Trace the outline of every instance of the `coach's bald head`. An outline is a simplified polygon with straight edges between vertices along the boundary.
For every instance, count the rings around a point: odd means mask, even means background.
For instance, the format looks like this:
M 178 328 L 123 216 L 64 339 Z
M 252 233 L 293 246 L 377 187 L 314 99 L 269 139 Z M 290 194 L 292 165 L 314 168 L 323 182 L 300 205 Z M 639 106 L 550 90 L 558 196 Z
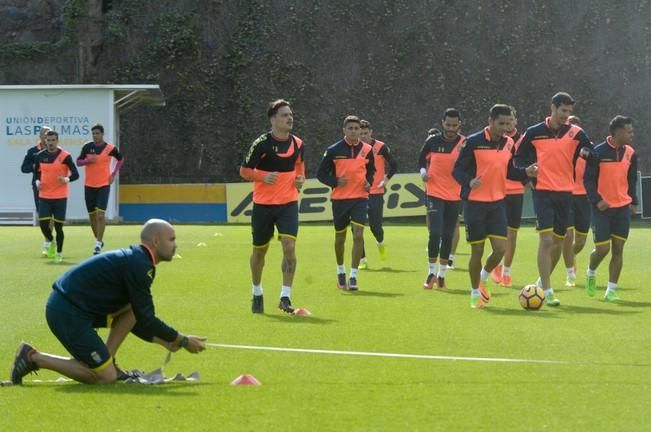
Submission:
M 171 261 L 176 251 L 175 231 L 171 224 L 166 221 L 159 219 L 150 219 L 144 224 L 140 235 L 142 243 L 151 249 L 154 254 L 156 262 L 161 261 Z

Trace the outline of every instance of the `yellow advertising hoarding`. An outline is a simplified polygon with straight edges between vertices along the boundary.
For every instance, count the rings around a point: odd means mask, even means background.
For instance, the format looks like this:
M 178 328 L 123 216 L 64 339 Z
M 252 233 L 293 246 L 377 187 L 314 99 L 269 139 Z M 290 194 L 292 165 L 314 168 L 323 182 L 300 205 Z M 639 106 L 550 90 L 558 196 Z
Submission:
M 422 181 L 418 174 L 396 174 L 389 182 L 384 198 L 384 217 L 421 216 L 425 214 L 425 194 Z M 332 221 L 332 216 L 330 197 L 330 188 L 322 184 L 316 179 L 307 179 L 299 198 L 299 217 L 301 221 Z M 252 207 L 252 183 L 230 183 L 226 185 L 227 217 L 228 223 L 249 223 Z

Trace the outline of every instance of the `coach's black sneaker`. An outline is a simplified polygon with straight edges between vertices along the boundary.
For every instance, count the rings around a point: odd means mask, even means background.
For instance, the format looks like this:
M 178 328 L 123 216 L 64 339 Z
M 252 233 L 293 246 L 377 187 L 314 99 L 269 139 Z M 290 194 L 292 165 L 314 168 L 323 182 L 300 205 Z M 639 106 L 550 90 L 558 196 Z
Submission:
M 337 287 L 338 289 L 347 290 L 346 279 L 346 277 L 345 273 L 339 273 L 338 276 L 337 283 Z
M 357 282 L 356 277 L 350 277 L 348 283 L 348 290 L 351 291 L 358 291 L 358 286 Z
M 39 368 L 31 359 L 32 354 L 37 351 L 29 344 L 22 341 L 17 350 L 16 355 L 11 373 L 11 381 L 14 385 L 21 384 L 23 377 L 30 373 L 37 371 Z
M 136 380 L 139 377 L 145 375 L 145 371 L 135 369 L 133 370 L 122 370 L 117 364 L 114 357 L 113 362 L 117 372 L 117 376 L 116 381 L 126 381 L 130 379 Z
M 145 372 L 141 370 L 133 369 L 135 370 L 122 370 L 118 368 L 117 371 L 117 381 L 137 380 L 140 377 L 144 376 Z
M 291 301 L 289 297 L 281 297 L 279 303 L 278 308 L 282 311 L 288 313 L 293 314 L 295 309 L 293 307 L 291 303 Z
M 252 304 L 251 309 L 252 313 L 264 313 L 264 304 L 263 295 L 254 295 L 252 299 Z

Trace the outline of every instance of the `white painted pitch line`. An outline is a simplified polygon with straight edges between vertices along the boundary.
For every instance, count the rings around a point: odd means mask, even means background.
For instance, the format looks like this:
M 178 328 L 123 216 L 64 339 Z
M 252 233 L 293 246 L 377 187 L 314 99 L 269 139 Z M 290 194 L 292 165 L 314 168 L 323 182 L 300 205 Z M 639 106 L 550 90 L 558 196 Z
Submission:
M 565 361 L 526 359 L 492 358 L 478 357 L 448 356 L 436 355 L 414 354 L 371 352 L 313 349 L 272 347 L 210 343 L 206 343 L 207 346 L 220 348 L 254 350 L 319 354 L 338 355 L 359 356 L 389 358 L 423 359 L 427 360 L 456 361 L 492 362 L 503 363 L 523 363 L 546 364 L 569 364 Z M 53 383 L 72 382 L 73 380 L 61 377 L 57 379 L 47 380 L 37 379 L 30 381 L 36 383 Z M 165 367 L 169 362 L 171 358 L 171 353 L 168 354 L 161 369 Z
M 418 359 L 433 360 L 489 362 L 508 363 L 524 363 L 547 364 L 566 364 L 569 362 L 552 360 L 520 359 L 477 357 L 449 356 L 437 355 L 415 354 L 390 353 L 374 352 L 351 351 L 331 350 L 296 348 L 273 347 L 210 343 L 206 343 L 207 346 L 221 348 L 255 350 L 302 353 L 340 355 L 373 357 Z

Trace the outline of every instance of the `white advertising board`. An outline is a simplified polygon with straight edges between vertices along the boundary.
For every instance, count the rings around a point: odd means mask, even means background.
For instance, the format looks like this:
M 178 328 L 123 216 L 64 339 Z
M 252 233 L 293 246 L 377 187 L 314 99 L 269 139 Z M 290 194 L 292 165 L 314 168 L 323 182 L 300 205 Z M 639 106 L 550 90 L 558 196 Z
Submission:
M 30 209 L 34 207 L 31 185 L 31 174 L 22 174 L 20 168 L 24 157 L 28 149 L 37 144 L 40 127 L 46 125 L 58 131 L 60 146 L 70 153 L 74 162 L 79 155 L 82 145 L 92 139 L 91 127 L 98 122 L 105 127 L 105 142 L 114 143 L 114 94 L 112 89 L 0 89 L 0 169 L 0 210 Z M 66 218 L 70 220 L 84 220 L 88 218 L 84 200 L 84 184 L 85 168 L 79 167 L 80 179 L 71 183 Z M 117 215 L 116 195 L 117 181 L 112 188 L 106 215 L 109 220 Z

